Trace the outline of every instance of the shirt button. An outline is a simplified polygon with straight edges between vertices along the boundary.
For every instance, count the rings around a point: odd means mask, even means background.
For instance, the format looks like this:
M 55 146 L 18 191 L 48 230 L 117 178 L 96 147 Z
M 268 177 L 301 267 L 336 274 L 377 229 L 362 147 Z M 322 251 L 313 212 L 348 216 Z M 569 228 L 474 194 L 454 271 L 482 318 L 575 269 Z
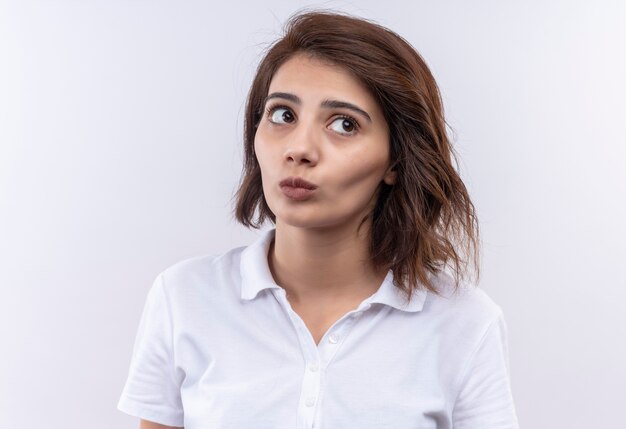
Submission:
M 329 342 L 333 344 L 337 343 L 340 338 L 340 337 L 334 334 L 331 334 L 329 337 Z
M 310 371 L 314 372 L 318 371 L 319 367 L 317 363 L 311 363 L 309 366 Z
M 315 403 L 315 399 L 314 397 L 310 397 L 306 399 L 305 405 L 308 407 L 312 407 Z

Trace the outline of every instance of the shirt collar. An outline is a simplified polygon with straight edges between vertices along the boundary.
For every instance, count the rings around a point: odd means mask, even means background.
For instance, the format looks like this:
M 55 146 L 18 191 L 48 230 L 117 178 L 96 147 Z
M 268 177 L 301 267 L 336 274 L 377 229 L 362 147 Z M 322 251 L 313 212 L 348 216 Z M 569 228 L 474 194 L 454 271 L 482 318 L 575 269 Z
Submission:
M 263 232 L 256 241 L 244 249 L 241 256 L 240 272 L 242 281 L 241 290 L 241 299 L 246 300 L 254 300 L 263 289 L 284 289 L 275 283 L 268 264 L 268 253 L 270 245 L 275 235 L 275 228 Z M 393 272 L 389 270 L 379 289 L 362 303 L 360 307 L 370 304 L 378 303 L 390 306 L 402 311 L 415 312 L 422 310 L 428 292 L 422 289 L 414 291 L 411 301 L 407 304 L 404 293 L 393 284 Z

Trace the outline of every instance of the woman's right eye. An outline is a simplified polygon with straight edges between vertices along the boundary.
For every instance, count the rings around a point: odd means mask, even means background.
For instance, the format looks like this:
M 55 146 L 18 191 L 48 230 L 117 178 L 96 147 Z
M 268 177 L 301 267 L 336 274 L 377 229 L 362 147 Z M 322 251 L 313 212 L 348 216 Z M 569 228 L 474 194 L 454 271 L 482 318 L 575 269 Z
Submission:
M 275 107 L 271 107 L 266 110 L 268 114 L 270 122 L 278 124 L 290 123 L 295 119 L 292 113 L 287 107 L 281 106 L 277 106 Z

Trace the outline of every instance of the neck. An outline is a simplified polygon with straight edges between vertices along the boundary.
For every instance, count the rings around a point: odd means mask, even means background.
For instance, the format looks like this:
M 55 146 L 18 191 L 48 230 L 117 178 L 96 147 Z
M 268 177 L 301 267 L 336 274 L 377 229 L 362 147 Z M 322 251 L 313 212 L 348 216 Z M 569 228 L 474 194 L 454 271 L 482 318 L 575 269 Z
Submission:
M 285 289 L 292 302 L 299 303 L 314 301 L 360 299 L 371 295 L 380 285 L 386 273 L 375 271 L 370 261 L 370 241 L 371 219 L 367 220 L 358 232 L 356 227 L 331 229 L 306 229 L 277 223 L 275 237 L 270 246 L 268 257 L 269 266 L 276 283 Z

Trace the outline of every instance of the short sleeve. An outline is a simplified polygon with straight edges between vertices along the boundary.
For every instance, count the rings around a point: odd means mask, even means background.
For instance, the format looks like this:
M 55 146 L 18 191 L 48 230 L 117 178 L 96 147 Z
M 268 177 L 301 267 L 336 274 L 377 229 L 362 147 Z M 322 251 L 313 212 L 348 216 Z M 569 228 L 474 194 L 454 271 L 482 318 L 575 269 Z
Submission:
M 452 415 L 454 429 L 518 429 L 518 423 L 510 385 L 507 327 L 501 310 L 496 318 L 487 329 L 467 366 L 454 407 Z
M 136 417 L 165 425 L 182 427 L 184 423 L 184 416 L 180 393 L 180 381 L 177 380 L 173 356 L 172 323 L 163 283 L 163 275 L 159 274 L 148 293 L 141 317 L 134 344 L 128 376 L 117 406 L 120 411 Z

